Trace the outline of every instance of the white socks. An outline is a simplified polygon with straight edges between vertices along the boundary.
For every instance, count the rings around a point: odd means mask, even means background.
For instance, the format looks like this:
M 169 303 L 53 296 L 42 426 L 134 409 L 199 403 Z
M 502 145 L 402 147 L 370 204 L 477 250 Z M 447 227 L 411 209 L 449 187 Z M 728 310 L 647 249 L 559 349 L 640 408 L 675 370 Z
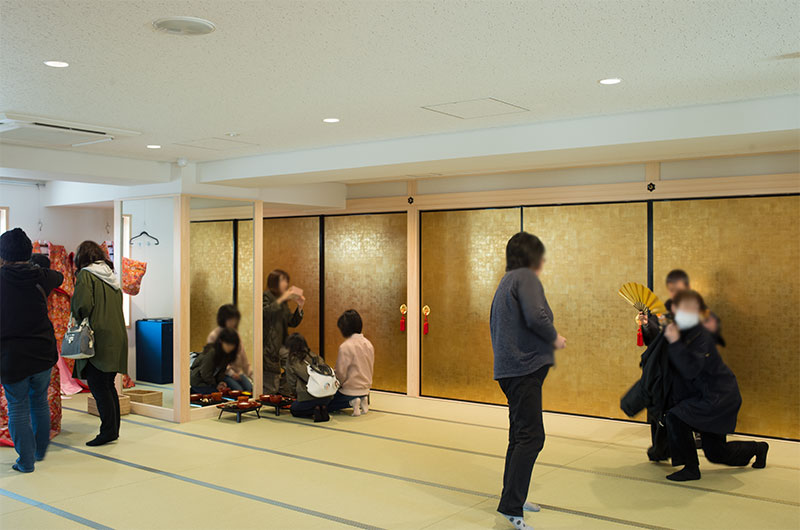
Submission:
M 501 514 L 510 522 L 511 522 L 515 529 L 521 530 L 530 529 L 534 528 L 528 525 L 527 525 L 522 517 L 514 516 L 510 516 L 505 514 Z
M 526 502 L 525 502 L 523 506 L 523 510 L 529 512 L 539 512 L 542 508 L 537 504 L 528 501 Z
M 360 416 L 362 412 L 361 407 L 361 398 L 357 397 L 355 398 L 354 398 L 349 401 L 349 404 L 353 409 L 352 417 Z
M 357 416 L 368 413 L 369 407 L 368 396 L 363 398 L 358 397 L 354 398 L 349 401 L 349 405 L 353 408 L 352 416 L 356 417 Z

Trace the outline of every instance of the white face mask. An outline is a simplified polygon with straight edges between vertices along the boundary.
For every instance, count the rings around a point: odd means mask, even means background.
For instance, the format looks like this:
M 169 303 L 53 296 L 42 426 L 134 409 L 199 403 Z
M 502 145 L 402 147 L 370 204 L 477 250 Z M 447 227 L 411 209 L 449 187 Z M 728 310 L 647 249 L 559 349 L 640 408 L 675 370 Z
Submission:
M 682 310 L 676 310 L 674 317 L 675 323 L 680 330 L 684 330 L 692 328 L 700 323 L 700 317 L 698 313 L 684 311 Z

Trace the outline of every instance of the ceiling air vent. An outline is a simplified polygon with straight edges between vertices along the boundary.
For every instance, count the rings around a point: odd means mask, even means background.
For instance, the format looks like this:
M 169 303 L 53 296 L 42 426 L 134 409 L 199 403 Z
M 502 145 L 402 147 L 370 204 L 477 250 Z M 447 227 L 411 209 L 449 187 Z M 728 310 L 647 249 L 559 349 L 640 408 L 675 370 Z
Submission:
M 139 135 L 139 132 L 64 121 L 7 112 L 0 114 L 0 142 L 39 147 L 74 147 L 110 141 L 117 137 Z

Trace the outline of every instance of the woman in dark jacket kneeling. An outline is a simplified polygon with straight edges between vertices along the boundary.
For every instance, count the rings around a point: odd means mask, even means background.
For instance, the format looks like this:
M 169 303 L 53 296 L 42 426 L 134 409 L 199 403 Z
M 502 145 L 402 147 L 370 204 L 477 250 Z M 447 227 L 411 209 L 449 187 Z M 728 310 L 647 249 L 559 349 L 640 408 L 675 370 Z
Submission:
M 294 333 L 287 338 L 286 345 L 288 353 L 286 372 L 287 378 L 287 385 L 296 399 L 291 408 L 292 415 L 296 417 L 313 417 L 315 422 L 329 421 L 329 414 L 327 410 L 327 405 L 332 400 L 332 396 L 320 398 L 315 397 L 308 392 L 309 366 L 323 373 L 332 374 L 332 371 L 321 357 L 311 351 L 304 337 L 298 333 Z
M 207 394 L 225 389 L 227 385 L 225 381 L 228 366 L 237 358 L 240 342 L 240 338 L 237 332 L 230 328 L 224 328 L 219 333 L 214 342 L 206 345 L 201 353 L 192 364 L 190 378 L 191 392 L 196 393 Z
M 726 435 L 734 432 L 741 401 L 741 397 L 735 375 L 724 363 L 716 348 L 714 336 L 702 325 L 702 314 L 707 310 L 703 299 L 697 291 L 687 290 L 677 294 L 673 301 L 674 316 L 675 322 L 668 325 L 664 333 L 668 342 L 669 360 L 676 373 L 673 383 L 672 396 L 674 405 L 667 413 L 666 420 L 673 465 L 685 465 L 683 469 L 668 476 L 668 480 L 679 481 L 696 480 L 700 478 L 699 463 L 692 431 L 700 433 L 702 440 L 702 448 L 707 459 L 712 462 L 732 466 L 745 466 L 755 457 L 754 468 L 765 468 L 768 446 L 767 442 L 726 442 Z

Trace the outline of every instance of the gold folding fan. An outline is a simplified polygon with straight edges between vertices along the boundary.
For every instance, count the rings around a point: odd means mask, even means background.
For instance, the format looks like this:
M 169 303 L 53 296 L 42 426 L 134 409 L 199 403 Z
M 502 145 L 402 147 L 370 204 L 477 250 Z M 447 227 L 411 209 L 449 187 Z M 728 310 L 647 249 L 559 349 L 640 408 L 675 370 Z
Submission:
M 639 311 L 642 312 L 648 311 L 657 315 L 662 315 L 668 312 L 665 306 L 655 294 L 650 289 L 643 285 L 635 282 L 630 282 L 623 285 L 619 290 L 619 294 Z

